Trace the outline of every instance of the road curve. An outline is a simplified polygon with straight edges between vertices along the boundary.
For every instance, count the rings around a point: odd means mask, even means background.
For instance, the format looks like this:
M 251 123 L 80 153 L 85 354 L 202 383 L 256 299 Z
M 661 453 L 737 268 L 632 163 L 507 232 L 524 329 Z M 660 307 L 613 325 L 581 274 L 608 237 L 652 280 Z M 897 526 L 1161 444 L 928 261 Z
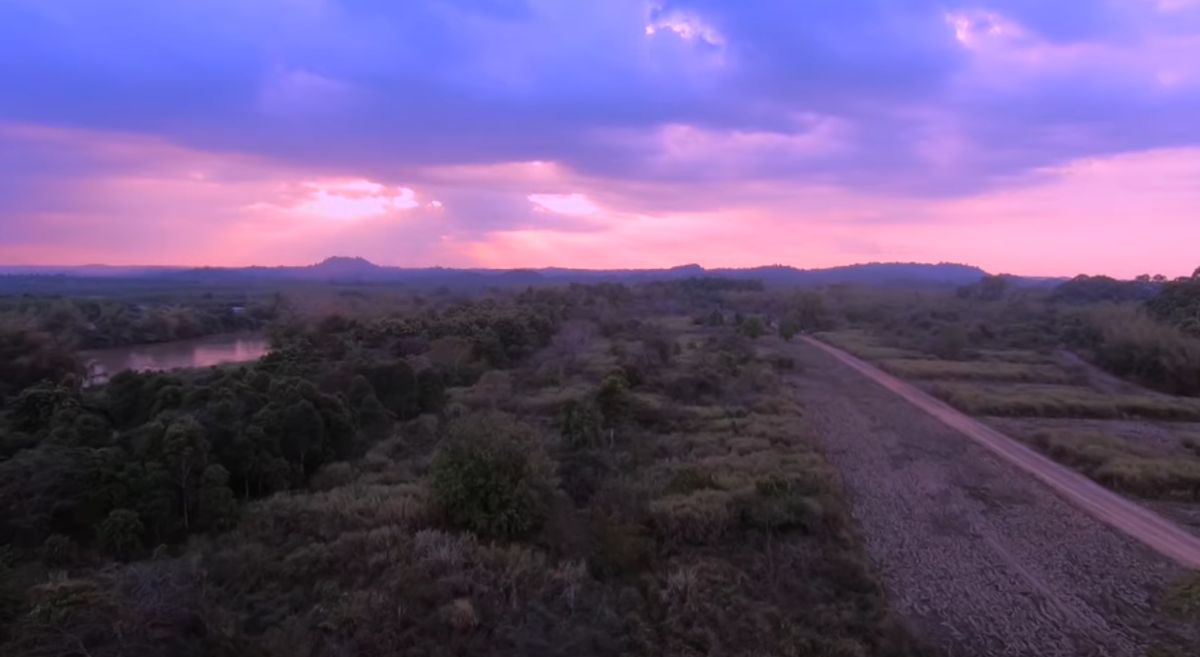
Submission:
M 1144 507 L 1104 488 L 1086 477 L 1059 464 L 1011 438 L 960 412 L 940 400 L 854 356 L 814 338 L 805 336 L 803 341 L 827 353 L 1010 463 L 1032 475 L 1066 499 L 1094 517 L 1187 568 L 1200 571 L 1200 538 Z

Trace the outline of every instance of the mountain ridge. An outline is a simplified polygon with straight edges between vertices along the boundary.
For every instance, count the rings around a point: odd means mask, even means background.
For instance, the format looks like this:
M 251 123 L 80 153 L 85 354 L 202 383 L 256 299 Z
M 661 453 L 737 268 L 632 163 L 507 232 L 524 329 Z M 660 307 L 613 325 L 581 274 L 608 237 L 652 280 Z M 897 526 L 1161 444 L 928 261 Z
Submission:
M 988 274 L 982 268 L 958 263 L 872 262 L 825 268 L 805 269 L 779 264 L 740 268 L 707 268 L 695 263 L 663 268 L 643 268 L 591 269 L 555 267 L 499 269 L 482 268 L 400 267 L 378 265 L 362 257 L 335 255 L 310 265 L 294 266 L 200 267 L 82 265 L 78 266 L 36 266 L 0 267 L 0 275 L 39 277 L 153 279 L 193 283 L 299 281 L 357 283 L 405 283 L 417 285 L 476 286 L 516 286 L 600 282 L 643 282 L 704 277 L 715 277 L 762 281 L 767 284 L 820 285 L 847 283 L 882 285 L 896 284 L 963 285 L 975 282 Z

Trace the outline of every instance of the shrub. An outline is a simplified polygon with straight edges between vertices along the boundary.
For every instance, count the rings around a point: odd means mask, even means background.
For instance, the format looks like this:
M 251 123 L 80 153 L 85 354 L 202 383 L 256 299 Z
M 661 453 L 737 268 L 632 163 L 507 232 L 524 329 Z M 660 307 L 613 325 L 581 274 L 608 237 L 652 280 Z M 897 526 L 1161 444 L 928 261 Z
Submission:
M 1114 308 L 1104 311 L 1098 311 L 1086 316 L 1093 330 L 1086 333 L 1086 337 L 1077 339 L 1077 346 L 1090 349 L 1097 364 L 1115 374 L 1168 393 L 1186 395 L 1200 395 L 1200 339 L 1186 334 L 1177 328 L 1156 322 L 1145 314 L 1126 308 Z M 1089 344 L 1079 344 L 1085 339 Z
M 595 577 L 617 577 L 634 575 L 648 568 L 653 561 L 655 553 L 655 542 L 643 526 L 615 514 L 597 513 L 592 516 L 592 531 L 595 542 L 588 559 L 588 567 Z
M 1169 611 L 1191 622 L 1200 622 L 1200 575 L 1193 575 L 1174 587 L 1168 596 L 1167 607 Z
M 705 489 L 685 495 L 670 495 L 651 502 L 650 509 L 655 527 L 665 540 L 695 545 L 710 544 L 723 537 L 730 528 L 732 494 L 722 490 Z
M 435 457 L 432 469 L 432 489 L 434 500 L 450 524 L 470 530 L 482 536 L 501 538 L 519 538 L 539 529 L 545 519 L 554 486 L 551 465 L 535 443 L 529 429 L 501 416 L 491 415 L 481 417 L 471 416 L 455 421 L 450 428 L 448 441 Z
M 739 324 L 739 330 L 746 336 L 752 339 L 758 338 L 766 334 L 767 330 L 762 320 L 758 317 L 754 316 L 750 316 L 743 319 Z
M 712 474 L 693 467 L 686 467 L 675 471 L 665 490 L 666 494 L 681 494 L 685 495 L 696 491 L 708 489 L 720 490 L 721 486 L 716 481 Z
M 32 608 L 30 616 L 40 622 L 53 625 L 62 623 L 79 610 L 87 609 L 92 610 L 105 605 L 106 601 L 96 582 L 89 579 L 71 579 L 60 573 L 51 578 L 49 582 L 33 588 L 30 593 Z
M 795 481 L 777 477 L 770 477 L 756 482 L 754 492 L 740 497 L 736 503 L 736 511 L 739 519 L 744 527 L 763 530 L 776 530 L 800 529 L 811 532 L 826 518 L 826 513 L 809 482 Z

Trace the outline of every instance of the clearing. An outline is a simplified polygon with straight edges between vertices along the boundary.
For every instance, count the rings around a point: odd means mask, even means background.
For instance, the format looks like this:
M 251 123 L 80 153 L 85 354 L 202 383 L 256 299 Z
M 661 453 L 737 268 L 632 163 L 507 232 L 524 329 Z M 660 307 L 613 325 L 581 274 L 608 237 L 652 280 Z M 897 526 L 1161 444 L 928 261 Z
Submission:
M 1072 484 L 1059 492 L 1084 491 L 1086 499 L 1101 499 L 1099 512 L 1112 511 L 1118 497 L 1012 441 L 987 447 L 964 436 L 959 429 L 984 426 L 873 368 L 861 373 L 813 343 L 790 346 L 799 373 L 792 377 L 830 461 L 841 470 L 856 517 L 865 532 L 867 546 L 897 607 L 921 633 L 954 655 L 1141 655 L 1152 649 L 1180 649 L 1197 644 L 1197 628 L 1172 621 L 1158 610 L 1164 593 L 1188 573 L 1178 562 L 1200 565 L 1200 541 L 1131 503 L 1116 504 L 1122 521 L 1134 522 L 1141 539 L 1172 555 L 1173 560 L 1082 510 L 991 450 L 1015 448 L 1033 458 L 1047 484 L 1057 477 Z M 872 371 L 935 405 L 941 420 L 891 391 L 863 380 Z

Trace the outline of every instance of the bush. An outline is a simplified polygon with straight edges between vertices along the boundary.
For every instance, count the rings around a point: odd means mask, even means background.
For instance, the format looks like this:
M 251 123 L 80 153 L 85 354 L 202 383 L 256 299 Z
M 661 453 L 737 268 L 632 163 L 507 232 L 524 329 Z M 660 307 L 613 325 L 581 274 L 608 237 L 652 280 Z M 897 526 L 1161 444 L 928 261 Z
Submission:
M 795 481 L 777 477 L 771 477 L 756 482 L 754 492 L 738 499 L 736 505 L 737 514 L 744 527 L 756 529 L 776 531 L 798 529 L 811 532 L 823 522 L 827 514 L 816 494 L 818 490 L 811 482 Z
M 1168 597 L 1167 606 L 1171 612 L 1191 622 L 1200 622 L 1200 575 L 1192 575 L 1173 588 Z
M 754 316 L 743 318 L 739 325 L 740 332 L 751 339 L 756 339 L 766 334 L 767 330 L 761 318 Z
M 712 474 L 693 467 L 686 467 L 675 471 L 664 492 L 671 495 L 685 495 L 696 491 L 708 489 L 718 490 L 722 488 L 716 481 Z
M 645 527 L 614 514 L 598 513 L 592 516 L 592 530 L 595 542 L 588 560 L 588 566 L 594 576 L 602 578 L 634 575 L 646 569 L 652 564 L 655 554 L 655 543 Z
M 432 489 L 434 500 L 450 524 L 486 537 L 517 539 L 536 531 L 543 524 L 554 488 L 553 467 L 536 444 L 529 429 L 501 416 L 492 415 L 481 417 L 470 416 L 456 421 L 450 428 L 448 442 L 436 455 L 432 469 Z
M 1116 375 L 1134 380 L 1148 386 L 1168 393 L 1184 395 L 1200 395 L 1200 339 L 1187 335 L 1177 328 L 1158 323 L 1143 313 L 1123 308 L 1114 308 L 1106 311 L 1092 313 L 1086 317 L 1093 330 L 1084 332 L 1086 338 L 1091 344 L 1076 344 L 1080 347 L 1090 349 L 1097 364 Z

